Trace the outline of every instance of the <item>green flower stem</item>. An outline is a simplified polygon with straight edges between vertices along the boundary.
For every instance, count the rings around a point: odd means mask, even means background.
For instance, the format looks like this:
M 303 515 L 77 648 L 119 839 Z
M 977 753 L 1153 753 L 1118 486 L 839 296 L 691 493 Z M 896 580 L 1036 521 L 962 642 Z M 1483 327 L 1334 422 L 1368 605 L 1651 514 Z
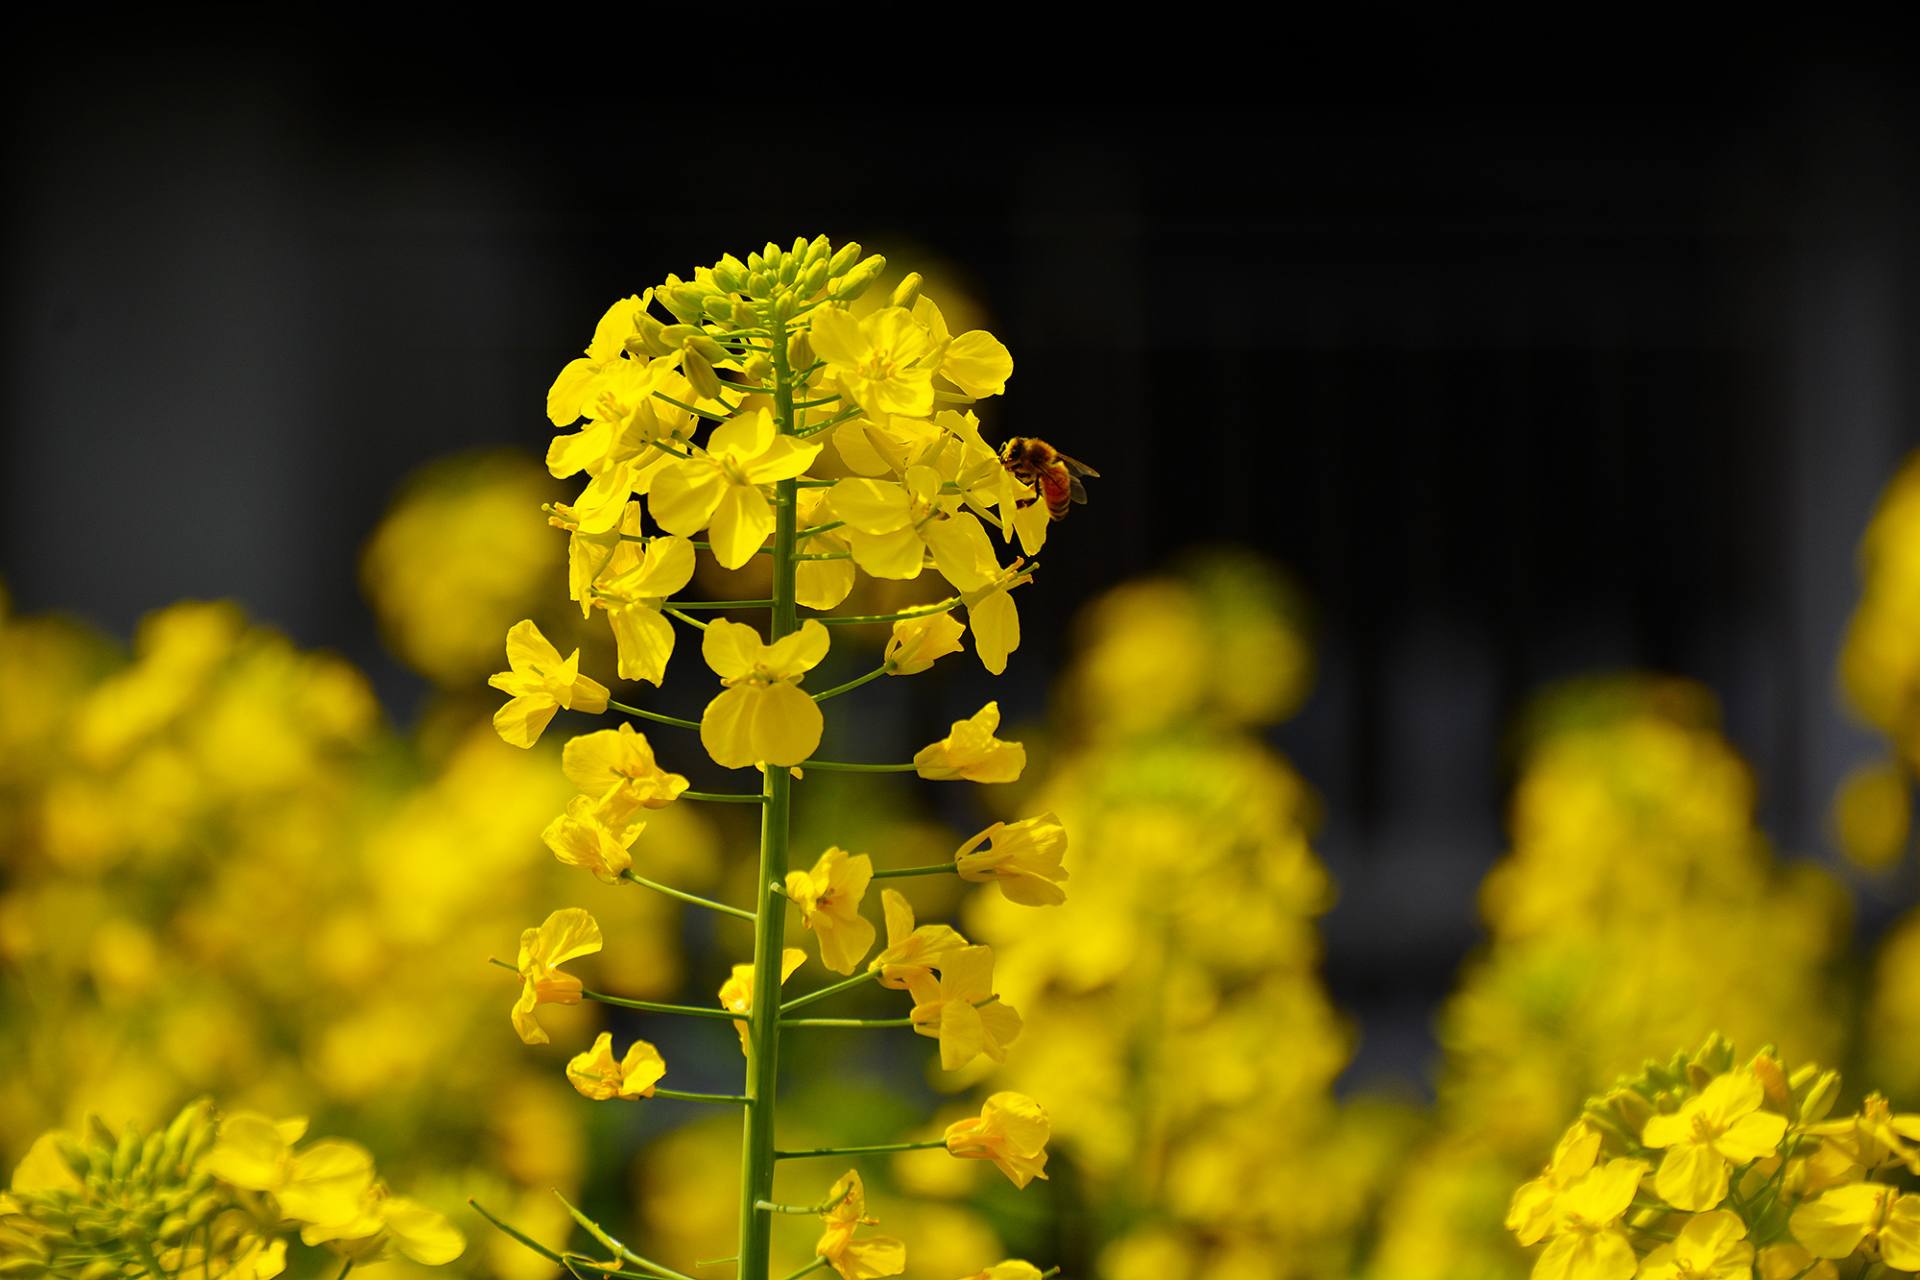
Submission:
M 822 479 L 801 479 L 794 482 L 797 488 L 805 488 L 812 489 L 833 487 L 839 481 Z M 804 433 L 793 433 L 797 435 L 812 434 L 820 428 L 813 428 Z
M 881 975 L 878 969 L 864 971 L 844 980 L 787 1001 L 780 1006 L 780 1011 L 783 1015 L 797 1009 L 876 979 Z
M 590 1219 L 555 1188 L 554 1194 L 578 1224 L 614 1255 L 656 1276 L 677 1280 L 692 1280 L 679 1272 L 639 1255 L 608 1233 L 596 1222 Z
M 608 1267 L 576 1255 L 564 1255 L 548 1248 L 490 1212 L 475 1199 L 469 1198 L 467 1203 L 493 1226 L 525 1247 L 556 1264 L 575 1273 L 584 1270 L 595 1275 L 620 1278 L 631 1280 L 633 1274 L 616 1267 Z M 684 1274 L 662 1267 L 649 1273 L 670 1280 L 693 1280 Z
M 788 1027 L 863 1029 L 907 1027 L 915 1024 L 910 1016 L 890 1019 L 840 1019 L 824 1018 L 780 1019 L 780 1026 Z
M 345 1260 L 341 1269 L 337 1274 L 335 1280 L 346 1280 L 354 1268 L 355 1264 L 355 1259 L 349 1258 Z
M 912 867 L 876 870 L 871 874 L 873 879 L 908 877 L 952 873 L 957 873 L 957 865 L 951 862 Z
M 742 794 L 718 793 L 688 790 L 680 793 L 678 799 L 717 803 L 736 803 L 765 804 L 765 796 L 761 794 Z
M 861 417 L 865 411 L 856 406 L 823 422 L 809 427 L 798 433 L 804 437 L 815 435 Z
M 774 1153 L 776 1159 L 786 1159 L 854 1155 L 867 1155 L 942 1148 L 947 1144 L 943 1138 L 928 1141 L 792 1150 L 779 1150 Z
M 138 1261 L 153 1280 L 171 1280 L 171 1275 L 162 1268 L 147 1241 L 135 1239 L 131 1243 Z
M 715 413 L 680 401 L 661 392 L 655 391 L 653 396 L 669 404 L 703 418 L 716 422 L 725 422 L 728 415 Z
M 806 1216 L 823 1214 L 832 1207 L 835 1202 L 831 1200 L 816 1205 L 802 1206 L 779 1204 L 762 1200 L 756 1206 L 764 1212 Z
M 689 540 L 689 544 L 697 549 L 712 550 L 712 544 L 710 540 Z M 764 546 L 756 550 L 754 554 L 770 556 L 773 554 L 771 548 Z
M 811 526 L 797 533 L 796 539 L 802 541 L 815 535 L 838 529 L 844 526 L 845 521 L 835 520 L 817 525 Z
M 662 611 L 667 614 L 703 632 L 708 629 L 708 624 L 678 609 L 669 608 Z
M 796 555 L 795 559 L 799 561 L 831 561 L 852 559 L 852 551 L 837 551 L 835 552 Z
M 785 1280 L 797 1280 L 824 1268 L 829 1265 L 829 1259 L 820 1256 L 810 1263 L 790 1274 Z
M 815 702 L 820 702 L 858 688 L 882 676 L 890 673 L 893 668 L 893 663 L 883 663 L 881 666 L 857 678 L 812 696 Z
M 839 402 L 841 397 L 837 392 L 821 398 L 813 400 L 798 402 L 793 406 L 795 410 L 802 410 L 820 407 Z
M 876 615 L 851 615 L 819 618 L 824 625 L 880 624 L 929 616 L 949 611 L 963 603 L 962 597 L 956 596 L 943 601 L 890 614 Z
M 749 1016 L 739 1219 L 738 1280 L 765 1280 L 770 1266 L 772 1215 L 758 1208 L 761 1201 L 772 1196 L 779 1040 L 779 997 L 787 901 L 766 886 L 783 881 L 788 870 L 792 774 L 787 768 L 768 768 L 764 773 L 761 841 L 752 989 L 756 994 Z M 789 479 L 776 482 L 769 644 L 798 630 L 796 599 L 797 491 L 803 481 Z M 786 322 L 777 312 L 769 329 L 777 431 L 790 436 L 795 432 L 794 379 L 787 357 Z
M 699 722 L 666 715 L 633 706 L 609 699 L 608 706 L 619 712 L 659 723 L 696 730 L 700 728 Z
M 639 1011 L 731 1021 L 737 1016 L 725 1010 L 701 1006 L 688 1006 L 626 998 L 583 988 L 581 992 L 582 997 L 596 1002 Z
M 743 1095 L 720 1094 L 682 1091 L 656 1086 L 653 1092 L 654 1096 L 672 1099 L 716 1104 L 743 1105 L 750 1101 Z
M 681 891 L 639 875 L 629 869 L 621 873 L 621 878 L 687 904 L 697 906 L 723 914 L 747 920 L 755 920 L 754 913 L 733 906 Z
M 713 611 L 746 608 L 762 608 L 771 606 L 773 602 L 769 599 L 706 601 L 686 601 L 674 600 L 663 602 L 661 608 L 671 607 L 691 611 Z
M 798 767 L 803 770 L 814 769 L 825 771 L 886 773 L 914 771 L 917 767 L 913 762 L 886 764 L 839 762 L 814 759 L 804 760 Z
M 667 443 L 659 438 L 649 442 L 652 447 L 677 458 L 685 460 L 693 456 L 690 452 L 673 444 Z
M 1051 1280 L 1061 1274 L 1062 1268 L 1057 1265 L 1048 1269 L 1041 1273 L 1040 1280 Z

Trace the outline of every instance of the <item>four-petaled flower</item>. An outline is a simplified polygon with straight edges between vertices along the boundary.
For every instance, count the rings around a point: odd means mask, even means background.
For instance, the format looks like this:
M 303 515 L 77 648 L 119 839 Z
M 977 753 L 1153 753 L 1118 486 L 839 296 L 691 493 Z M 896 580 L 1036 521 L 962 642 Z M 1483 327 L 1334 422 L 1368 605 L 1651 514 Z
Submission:
M 1045 1111 L 1031 1098 L 1017 1092 L 1003 1091 L 991 1095 L 984 1104 L 980 1115 L 950 1124 L 943 1135 L 948 1152 L 957 1157 L 991 1160 L 1017 1188 L 1023 1189 L 1035 1178 L 1046 1179 L 1047 1147 L 1051 1125 Z
M 858 912 L 872 875 L 871 859 L 865 854 L 852 855 L 834 846 L 823 853 L 810 871 L 789 871 L 784 885 L 787 896 L 800 911 L 805 925 L 818 936 L 822 963 L 832 971 L 848 975 L 871 948 L 875 935 L 875 927 Z
M 578 672 L 579 652 L 578 648 L 564 660 L 531 620 L 523 620 L 508 630 L 506 652 L 511 670 L 490 676 L 489 685 L 511 695 L 510 700 L 494 712 L 493 723 L 500 736 L 510 744 L 530 749 L 561 707 L 597 714 L 606 710 L 610 690 Z
M 538 1004 L 578 1004 L 584 984 L 576 976 L 558 971 L 558 966 L 570 960 L 602 950 L 602 935 L 599 925 L 589 913 L 579 908 L 564 908 L 551 913 L 540 926 L 522 931 L 516 967 L 522 979 L 522 991 L 511 1012 L 512 1023 L 523 1041 L 529 1044 L 547 1044 L 550 1039 L 533 1015 Z
M 726 687 L 706 708 L 701 719 L 700 737 L 712 760 L 728 768 L 741 768 L 759 764 L 790 766 L 805 760 L 819 744 L 824 722 L 817 703 L 797 687 L 803 676 L 825 657 L 830 643 L 826 627 L 809 619 L 799 630 L 768 646 L 753 627 L 720 619 L 710 623 L 703 637 L 702 655 Z
M 650 509 L 663 529 L 688 536 L 708 527 L 714 556 L 725 568 L 738 569 L 754 556 L 776 528 L 776 518 L 762 486 L 802 475 L 822 448 L 779 433 L 771 415 L 763 407 L 730 419 L 715 428 L 704 451 L 665 467 L 651 484 Z
M 1024 770 L 1026 755 L 1023 743 L 999 741 L 995 735 L 1000 723 L 1000 713 L 997 702 L 991 701 L 972 717 L 952 723 L 948 737 L 919 750 L 913 762 L 920 777 L 935 780 L 965 779 L 983 783 L 1006 783 L 1016 781 Z
M 574 1056 L 567 1065 L 566 1075 L 577 1091 L 586 1097 L 597 1100 L 649 1098 L 665 1072 L 665 1063 L 655 1046 L 645 1040 L 636 1040 L 619 1060 L 613 1056 L 611 1033 L 602 1031 L 589 1050 Z
M 1717 1076 L 1675 1113 L 1654 1115 L 1646 1121 L 1641 1140 L 1646 1147 L 1666 1150 L 1655 1178 L 1655 1189 L 1664 1200 L 1678 1208 L 1698 1212 L 1715 1208 L 1725 1199 L 1730 1183 L 1730 1168 L 1773 1154 L 1786 1130 L 1787 1118 L 1761 1109 L 1765 1094 L 1760 1080 L 1751 1070 L 1738 1070 Z
M 900 1274 L 905 1270 L 906 1250 L 904 1242 L 888 1237 L 854 1238 L 858 1227 L 873 1224 L 876 1220 L 866 1216 L 863 1184 L 857 1172 L 849 1171 L 834 1184 L 827 1197 L 828 1208 L 821 1215 L 825 1230 L 816 1245 L 816 1256 L 826 1260 L 844 1280 L 871 1280 Z
M 1065 828 L 1051 811 L 1012 823 L 997 822 L 962 845 L 955 854 L 957 874 L 965 881 L 997 883 L 1007 900 L 1030 906 L 1060 905 L 1067 898 L 1060 884 L 1069 877 L 1061 863 L 1068 843 Z

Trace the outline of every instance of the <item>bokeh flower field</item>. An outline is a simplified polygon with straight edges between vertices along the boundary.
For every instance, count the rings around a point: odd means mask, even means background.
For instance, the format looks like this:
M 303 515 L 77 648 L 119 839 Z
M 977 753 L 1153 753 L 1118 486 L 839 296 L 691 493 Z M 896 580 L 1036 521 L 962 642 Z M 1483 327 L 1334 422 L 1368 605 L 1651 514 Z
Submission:
M 1086 601 L 1047 700 L 962 729 L 963 678 L 928 658 L 836 752 L 890 760 L 939 747 L 932 777 L 992 774 L 992 751 L 1022 743 L 1025 771 L 960 795 L 934 782 L 821 771 L 795 816 L 789 943 L 843 974 L 866 962 L 826 903 L 846 881 L 817 849 L 873 850 L 904 866 L 1008 853 L 1065 831 L 1065 875 L 885 879 L 865 898 L 871 947 L 899 966 L 915 929 L 944 920 L 993 955 L 990 984 L 966 992 L 957 961 L 851 989 L 832 1008 L 852 1021 L 897 1018 L 913 982 L 953 988 L 912 999 L 1018 1011 L 1018 1035 L 945 1067 L 924 1027 L 795 1032 L 781 1048 L 781 1146 L 898 1147 L 969 1125 L 989 1159 L 902 1148 L 852 1160 L 858 1179 L 781 1165 L 775 1200 L 823 1207 L 832 1256 L 814 1228 L 774 1234 L 775 1276 L 830 1263 L 847 1280 L 898 1273 L 853 1241 L 907 1240 L 909 1276 L 1208 1280 L 1882 1276 L 1920 1266 L 1920 910 L 1864 942 L 1854 920 L 1857 884 L 1912 883 L 1909 797 L 1920 762 L 1920 461 L 1894 477 L 1864 533 L 1861 595 L 1837 678 L 1845 708 L 1885 736 L 1887 758 L 1849 778 L 1832 811 L 1844 867 L 1775 848 L 1756 821 L 1756 778 L 1721 731 L 1713 691 L 1670 674 L 1609 672 L 1539 691 L 1512 729 L 1506 848 L 1479 890 L 1485 934 L 1439 1010 L 1430 1097 L 1348 1078 L 1359 1026 L 1325 990 L 1317 922 L 1341 888 L 1315 853 L 1316 789 L 1271 743 L 1314 687 L 1311 608 L 1278 567 L 1231 548 L 1181 557 Z M 543 1278 L 567 1271 L 477 1215 L 470 1200 L 548 1247 L 617 1263 L 584 1219 L 678 1275 L 733 1275 L 741 1116 L 659 1095 L 625 1045 L 655 1045 L 674 1089 L 733 1096 L 743 1061 L 731 1027 L 596 1001 L 539 1000 L 540 1044 L 510 1017 L 528 969 L 521 934 L 562 909 L 587 908 L 607 944 L 566 962 L 577 983 L 639 1002 L 751 1012 L 751 957 L 729 919 L 620 880 L 623 866 L 706 900 L 753 901 L 760 814 L 750 805 L 646 802 L 644 829 L 607 846 L 592 825 L 566 739 L 610 726 L 571 712 L 517 746 L 496 730 L 503 636 L 524 622 L 583 671 L 647 680 L 644 604 L 684 587 L 731 599 L 774 590 L 748 550 L 736 574 L 703 558 L 666 591 L 639 586 L 583 619 L 582 536 L 619 536 L 632 476 L 597 529 L 578 492 L 529 455 L 451 456 L 408 479 L 361 553 L 366 597 L 392 650 L 435 690 L 404 723 L 340 657 L 304 650 L 230 601 L 186 601 L 152 612 L 128 641 L 64 616 L 0 616 L 0 1156 L 18 1174 L 0 1202 L 0 1276 L 149 1274 L 157 1264 L 132 1253 L 68 1269 L 43 1245 L 79 1194 L 169 1223 L 169 1274 L 336 1276 L 356 1255 L 313 1229 L 294 1247 L 237 1226 L 269 1195 L 296 1225 L 338 1221 L 301 1196 L 358 1204 L 367 1275 Z M 801 588 L 880 616 L 926 604 L 926 588 L 848 572 Z M 1012 1099 L 1043 1100 L 1046 1159 L 1008 1152 Z M 691 793 L 724 789 L 725 774 L 639 723 Z M 866 567 L 883 537 L 850 519 L 812 544 Z M 905 446 L 879 428 L 841 448 L 843 478 Z M 756 436 L 715 482 L 755 491 L 772 445 Z M 970 336 L 972 305 L 957 297 L 943 326 Z M 673 387 L 700 405 L 711 367 Z M 822 687 L 859 675 L 835 656 Z

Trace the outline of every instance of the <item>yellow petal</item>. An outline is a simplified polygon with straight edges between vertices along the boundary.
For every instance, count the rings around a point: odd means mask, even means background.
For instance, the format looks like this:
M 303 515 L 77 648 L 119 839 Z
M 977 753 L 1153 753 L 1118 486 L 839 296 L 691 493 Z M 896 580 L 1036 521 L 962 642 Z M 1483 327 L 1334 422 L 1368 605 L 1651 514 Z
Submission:
M 727 484 L 710 518 L 710 541 L 716 560 L 725 568 L 737 570 L 753 558 L 776 528 L 776 516 L 761 489 L 748 485 Z

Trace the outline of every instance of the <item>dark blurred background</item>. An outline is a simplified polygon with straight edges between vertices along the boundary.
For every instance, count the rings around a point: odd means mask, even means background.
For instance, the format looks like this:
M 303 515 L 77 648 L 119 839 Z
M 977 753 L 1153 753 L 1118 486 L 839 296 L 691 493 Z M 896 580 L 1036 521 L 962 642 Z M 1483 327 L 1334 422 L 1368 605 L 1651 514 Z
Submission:
M 1036 707 L 1064 652 L 1065 623 L 1100 588 L 1221 540 L 1253 544 L 1293 571 L 1315 608 L 1320 679 L 1305 712 L 1277 736 L 1327 805 L 1320 846 L 1344 893 L 1328 924 L 1330 983 L 1364 1030 L 1358 1075 L 1415 1074 L 1431 1050 L 1427 1018 L 1477 935 L 1472 892 L 1503 844 L 1503 735 L 1528 692 L 1575 672 L 1642 666 L 1698 677 L 1723 698 L 1730 735 L 1758 771 L 1765 824 L 1787 851 L 1823 853 L 1826 803 L 1845 770 L 1878 750 L 1838 709 L 1832 667 L 1855 589 L 1853 551 L 1877 490 L 1915 439 L 1917 92 L 1893 68 L 1811 62 L 1736 88 L 1693 76 L 1684 91 L 1502 93 L 1481 82 L 1389 104 L 1335 100 L 1206 107 L 940 105 L 942 96 L 796 105 L 776 130 L 761 111 L 661 106 L 643 77 L 550 79 L 212 51 L 15 48 L 7 93 L 4 437 L 0 439 L 0 569 L 19 611 L 72 610 L 124 635 L 142 612 L 179 597 L 232 595 L 306 644 L 336 647 L 366 667 L 403 721 L 424 688 L 381 649 L 356 579 L 356 550 L 408 470 L 440 454 L 489 442 L 544 449 L 543 391 L 610 299 L 727 252 L 821 231 L 903 259 L 928 251 L 961 268 L 1018 362 L 1000 429 L 1041 435 L 1104 471 L 1021 604 L 1028 638 L 1001 698 Z

